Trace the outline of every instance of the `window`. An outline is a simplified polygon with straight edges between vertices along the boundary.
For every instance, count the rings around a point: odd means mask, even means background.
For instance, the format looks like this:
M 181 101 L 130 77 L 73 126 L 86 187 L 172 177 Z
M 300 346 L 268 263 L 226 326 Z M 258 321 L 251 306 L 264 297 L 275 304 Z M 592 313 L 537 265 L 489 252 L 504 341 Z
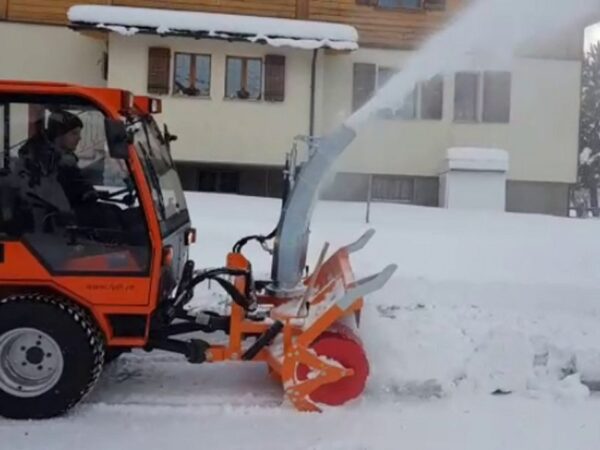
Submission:
M 388 9 L 404 9 L 427 10 L 445 10 L 446 0 L 355 0 L 357 4 L 362 5 L 371 6 Z
M 408 120 L 417 118 L 417 109 L 416 105 L 417 93 L 417 89 L 415 88 L 407 95 L 399 107 L 393 111 L 389 109 L 382 111 L 381 115 L 386 118 L 392 118 L 394 117 Z M 378 90 L 385 86 L 398 71 L 397 69 L 379 66 L 377 73 L 377 90 Z
M 240 180 L 240 176 L 239 172 L 232 170 L 198 170 L 198 190 L 204 192 L 213 192 L 230 193 L 235 194 L 239 193 Z
M 455 111 L 454 116 L 456 121 L 468 121 L 473 122 L 477 121 L 479 75 L 475 73 L 457 73 L 455 77 Z
M 226 70 L 226 88 L 225 92 L 226 98 L 232 99 L 249 100 L 260 100 L 262 96 L 262 60 L 258 58 L 227 57 Z
M 422 7 L 421 0 L 378 0 L 378 6 L 384 8 L 400 8 L 415 9 L 419 9 Z
M 511 75 L 507 72 L 485 72 L 483 76 L 483 105 L 482 118 L 483 122 L 498 123 L 508 123 L 510 119 L 511 80 Z
M 52 95 L 36 97 L 36 103 L 29 103 L 26 98 L 16 98 L 0 94 L 0 107 L 1 160 L 6 163 L 4 176 L 0 177 L 0 195 L 5 207 L 0 213 L 0 236 L 22 240 L 36 253 L 46 268 L 62 275 L 77 275 L 93 273 L 116 273 L 140 275 L 150 269 L 150 245 L 146 223 L 129 167 L 125 161 L 110 157 L 107 146 L 104 114 L 94 106 L 83 101 Z
M 446 0 L 424 0 L 424 7 L 425 9 L 436 10 L 444 10 L 446 5 Z
M 173 93 L 177 95 L 196 97 L 210 97 L 211 59 L 210 55 L 180 53 L 176 53 L 175 58 L 175 67 Z
M 511 74 L 507 72 L 499 72 L 487 71 L 482 73 L 476 72 L 460 72 L 456 74 L 455 81 L 454 120 L 462 122 L 505 123 L 510 123 L 511 95 Z
M 427 81 L 422 82 L 420 85 L 420 118 L 426 120 L 441 120 L 443 115 L 443 91 L 444 93 L 443 85 L 444 85 L 442 76 L 438 75 Z
M 414 201 L 414 196 L 415 186 L 414 179 L 410 178 L 387 175 L 375 175 L 372 177 L 371 196 L 371 200 L 376 201 L 381 201 L 411 203 Z
M 384 118 L 396 118 L 406 120 L 420 119 L 421 120 L 441 120 L 443 115 L 443 76 L 436 76 L 429 80 L 417 84 L 407 95 L 396 110 L 387 109 L 380 112 L 380 116 Z M 377 72 L 377 84 L 376 88 L 380 89 L 398 72 L 397 69 L 379 66 Z
M 353 112 L 361 108 L 372 96 L 376 89 L 376 83 L 377 69 L 375 64 L 359 63 L 355 63 L 353 66 L 353 89 L 352 106 Z
M 403 100 L 399 108 L 395 112 L 394 116 L 399 119 L 408 120 L 417 119 L 417 101 L 418 91 L 416 86 Z

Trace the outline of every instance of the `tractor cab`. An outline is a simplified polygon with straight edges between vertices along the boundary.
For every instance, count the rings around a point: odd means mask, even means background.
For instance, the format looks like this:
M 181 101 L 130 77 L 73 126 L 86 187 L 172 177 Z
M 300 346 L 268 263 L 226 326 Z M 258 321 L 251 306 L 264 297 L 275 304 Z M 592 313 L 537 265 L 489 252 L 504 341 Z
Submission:
M 136 97 L 125 91 L 102 89 L 80 89 L 62 85 L 32 86 L 13 84 L 0 85 L 0 141 L 2 150 L 0 183 L 3 203 L 0 219 L 0 232 L 8 239 L 21 241 L 38 256 L 40 262 L 48 272 L 57 275 L 105 274 L 111 275 L 147 276 L 153 266 L 156 245 L 169 254 L 176 279 L 187 257 L 184 233 L 189 230 L 189 216 L 185 199 L 169 148 L 169 143 L 174 137 L 162 133 L 153 116 L 161 111 L 160 101 L 146 97 Z

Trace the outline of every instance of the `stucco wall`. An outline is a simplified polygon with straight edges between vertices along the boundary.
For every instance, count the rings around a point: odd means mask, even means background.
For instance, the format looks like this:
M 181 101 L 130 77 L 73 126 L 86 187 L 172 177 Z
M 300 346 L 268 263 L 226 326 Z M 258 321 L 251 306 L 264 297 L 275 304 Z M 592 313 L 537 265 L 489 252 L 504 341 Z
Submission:
M 573 182 L 576 176 L 580 97 L 580 77 L 581 65 L 580 61 L 519 58 L 512 65 L 511 119 L 509 124 L 454 123 L 454 75 L 445 75 L 443 117 L 442 121 L 422 120 L 405 121 L 397 119 L 376 120 L 364 127 L 356 140 L 343 157 L 339 167 L 344 171 L 432 176 L 438 174 L 447 148 L 459 146 L 486 146 L 505 148 L 510 154 L 509 178 L 514 180 Z M 352 96 L 353 62 L 370 63 L 401 68 L 411 53 L 399 51 L 372 49 L 362 49 L 352 54 L 326 55 L 324 66 L 323 114 L 320 129 L 326 131 L 333 129 L 351 114 Z
M 65 27 L 36 25 L 0 22 L 0 79 L 12 79 L 77 83 L 95 86 L 106 86 L 102 74 L 102 63 L 103 53 L 106 49 L 106 44 L 104 40 L 91 38 L 75 32 Z
M 161 118 L 168 123 L 171 131 L 179 136 L 179 140 L 173 144 L 175 158 L 184 161 L 222 162 L 283 165 L 286 152 L 290 150 L 294 136 L 308 133 L 310 102 L 310 73 L 312 52 L 277 48 L 251 44 L 180 38 L 163 38 L 148 36 L 125 37 L 113 34 L 110 38 L 109 85 L 128 89 L 137 93 L 145 93 L 147 88 L 148 47 L 153 46 L 169 46 L 172 51 L 211 54 L 211 98 L 185 98 L 168 95 L 162 96 L 164 113 Z M 285 101 L 278 103 L 224 99 L 226 56 L 239 56 L 260 57 L 267 54 L 282 54 L 286 56 L 286 72 Z

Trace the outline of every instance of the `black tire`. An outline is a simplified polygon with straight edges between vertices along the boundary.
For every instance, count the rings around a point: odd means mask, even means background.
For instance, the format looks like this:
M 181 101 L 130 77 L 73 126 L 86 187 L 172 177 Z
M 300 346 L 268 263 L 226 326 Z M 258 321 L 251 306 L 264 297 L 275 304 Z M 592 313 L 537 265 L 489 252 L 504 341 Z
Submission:
M 57 382 L 46 391 L 34 397 L 25 397 L 12 394 L 0 384 L 0 416 L 15 419 L 43 419 L 62 415 L 79 403 L 91 390 L 97 382 L 103 367 L 105 346 L 102 333 L 86 311 L 65 299 L 49 296 L 33 294 L 13 296 L 0 300 L 0 340 L 9 333 L 25 329 L 32 329 L 40 331 L 54 340 L 54 344 L 59 348 L 62 356 L 62 370 L 56 370 Z M 0 354 L 0 364 L 9 359 L 4 354 Z

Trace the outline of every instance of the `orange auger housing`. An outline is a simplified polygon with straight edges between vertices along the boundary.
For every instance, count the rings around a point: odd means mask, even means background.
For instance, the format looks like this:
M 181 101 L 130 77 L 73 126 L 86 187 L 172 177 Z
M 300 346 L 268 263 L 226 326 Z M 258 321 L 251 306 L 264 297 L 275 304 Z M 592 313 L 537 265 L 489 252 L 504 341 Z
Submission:
M 321 411 L 324 407 L 344 404 L 362 394 L 369 372 L 367 357 L 356 332 L 365 296 L 383 286 L 396 270 L 395 264 L 370 277 L 355 280 L 349 256 L 364 247 L 374 234 L 373 229 L 327 258 L 327 244 L 310 274 L 294 285 L 296 274 L 290 271 L 280 280 L 254 280 L 251 263 L 241 253 L 245 244 L 254 239 L 270 251 L 266 244 L 277 236 L 277 229 L 268 236 L 249 236 L 237 242 L 221 268 L 198 270 L 188 256 L 196 237 L 169 145 L 177 139 L 166 128 L 159 129 L 152 115 L 162 112 L 161 100 L 116 89 L 94 88 L 55 83 L 0 81 L 0 130 L 2 154 L 0 180 L 0 416 L 20 419 L 53 417 L 71 410 L 95 385 L 104 365 L 130 350 L 161 350 L 180 354 L 191 363 L 215 363 L 223 361 L 265 361 L 272 377 L 281 381 L 287 401 L 300 411 Z M 212 279 L 230 298 L 229 312 L 223 316 L 192 302 L 196 286 Z M 176 338 L 196 332 L 225 332 L 229 340 L 225 345 L 198 338 Z M 279 235 L 274 241 L 279 273 L 286 272 L 285 253 Z M 297 177 L 288 165 L 284 171 L 289 193 Z M 280 225 L 295 200 L 284 195 Z M 285 236 L 296 236 L 304 232 L 288 224 Z M 296 198 L 307 193 L 295 190 Z
M 306 292 L 302 296 L 285 301 L 267 296 L 259 296 L 259 302 L 268 314 L 263 323 L 245 319 L 243 309 L 236 304 L 232 306 L 232 324 L 229 348 L 213 349 L 211 362 L 226 359 L 236 359 L 245 354 L 253 355 L 252 346 L 242 352 L 242 342 L 245 334 L 260 333 L 261 337 L 271 329 L 280 329 L 281 333 L 250 360 L 264 360 L 268 365 L 270 373 L 282 382 L 287 399 L 300 411 L 320 411 L 323 405 L 338 406 L 359 396 L 364 389 L 369 372 L 369 365 L 361 342 L 353 329 L 359 325 L 365 295 L 381 288 L 395 271 L 395 266 L 389 266 L 382 273 L 356 281 L 349 260 L 350 254 L 361 249 L 374 234 L 374 230 L 369 230 L 356 242 L 340 249 L 325 262 L 317 264 L 313 273 L 305 280 Z M 228 267 L 235 269 L 248 269 L 249 263 L 239 252 L 228 255 Z M 245 280 L 238 276 L 236 286 L 242 293 L 245 288 Z

